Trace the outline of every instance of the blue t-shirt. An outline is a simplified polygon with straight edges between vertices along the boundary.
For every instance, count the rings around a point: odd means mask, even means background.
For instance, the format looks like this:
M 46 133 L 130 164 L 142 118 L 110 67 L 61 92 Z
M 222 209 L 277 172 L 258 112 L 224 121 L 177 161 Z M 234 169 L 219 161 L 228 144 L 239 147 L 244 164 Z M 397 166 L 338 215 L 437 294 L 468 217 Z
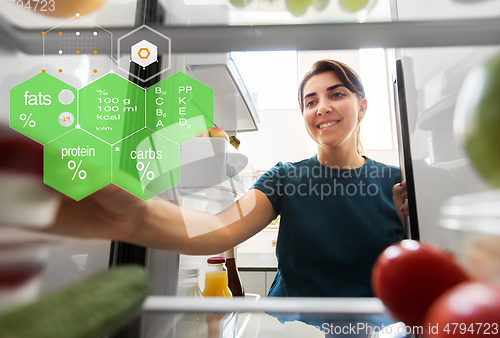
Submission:
M 276 252 L 278 263 L 278 270 L 269 292 L 268 296 L 311 297 L 373 297 L 370 280 L 373 264 L 380 253 L 388 246 L 403 239 L 404 232 L 392 200 L 393 185 L 401 181 L 399 168 L 376 162 L 366 157 L 363 167 L 352 169 L 329 168 L 319 163 L 316 155 L 308 159 L 293 163 L 279 163 L 260 177 L 253 187 L 267 195 L 276 213 L 281 215 Z

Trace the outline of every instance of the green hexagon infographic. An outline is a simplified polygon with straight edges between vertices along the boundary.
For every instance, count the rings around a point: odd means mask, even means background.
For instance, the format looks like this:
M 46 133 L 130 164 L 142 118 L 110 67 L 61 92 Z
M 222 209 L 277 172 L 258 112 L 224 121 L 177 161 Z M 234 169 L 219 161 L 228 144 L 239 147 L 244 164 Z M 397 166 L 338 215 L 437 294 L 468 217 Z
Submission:
M 79 111 L 79 123 L 83 129 L 111 144 L 116 143 L 131 134 L 145 127 L 145 94 L 142 88 L 114 73 L 109 73 L 81 89 L 78 91 Z
M 75 129 L 50 142 L 44 146 L 44 183 L 64 194 L 78 201 L 107 185 L 111 182 L 111 146 L 84 131 L 80 129 Z
M 128 137 L 112 146 L 112 159 L 113 163 L 112 176 L 112 182 L 127 191 L 145 200 L 157 195 L 179 183 L 179 168 L 180 146 L 173 142 L 145 127 L 144 129 Z
M 149 199 L 178 184 L 180 180 L 180 145 L 212 127 L 214 116 L 214 98 L 212 89 L 181 71 L 150 87 L 147 91 L 114 73 L 109 73 L 77 91 L 69 85 L 46 73 L 41 73 L 11 89 L 10 94 L 10 126 L 16 130 L 44 145 L 44 183 L 77 201 L 82 199 L 112 182 L 127 191 L 145 200 Z
M 170 139 L 179 144 L 187 141 L 213 126 L 214 114 L 214 96 L 211 88 L 182 72 L 178 72 L 173 75 L 161 81 L 148 89 L 146 93 L 146 104 L 147 102 L 146 120 L 147 126 L 151 129 Z
M 69 131 L 76 126 L 77 110 L 76 90 L 62 81 L 46 73 L 40 73 L 10 90 L 10 127 L 42 144 L 44 144 Z

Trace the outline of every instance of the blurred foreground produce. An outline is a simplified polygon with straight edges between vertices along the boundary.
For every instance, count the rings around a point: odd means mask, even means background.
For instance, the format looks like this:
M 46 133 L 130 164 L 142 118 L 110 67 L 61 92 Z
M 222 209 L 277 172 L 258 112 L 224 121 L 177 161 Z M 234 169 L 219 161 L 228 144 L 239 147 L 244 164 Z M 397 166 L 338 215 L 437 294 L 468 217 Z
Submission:
M 422 326 L 427 311 L 435 299 L 439 297 L 443 292 L 460 283 L 468 280 L 468 276 L 464 272 L 450 256 L 441 250 L 413 240 L 404 240 L 399 243 L 388 247 L 379 257 L 374 266 L 372 277 L 372 283 L 375 296 L 381 299 L 384 304 L 390 311 L 394 318 L 403 322 L 409 326 Z
M 342 9 L 348 12 L 356 12 L 364 8 L 368 4 L 369 0 L 339 0 L 339 4 Z
M 125 323 L 138 310 L 149 291 L 148 275 L 142 267 L 133 265 L 127 265 L 114 268 L 99 274 L 68 288 L 45 297 L 34 303 L 5 314 L 0 319 L 0 337 L 5 338 L 93 338 L 108 335 Z
M 307 10 L 309 6 L 312 2 L 312 0 L 285 0 L 286 8 L 287 8 L 289 12 L 295 16 L 300 16 L 304 14 Z
M 495 188 L 500 189 L 500 72 L 500 54 L 471 71 L 467 76 L 457 99 L 454 121 L 455 134 L 459 138 L 477 171 L 487 182 Z
M 39 7 L 37 1 L 29 0 L 23 0 L 24 8 L 34 12 L 49 16 L 61 18 L 73 18 L 77 13 L 83 16 L 89 14 L 97 10 L 104 4 L 106 0 L 68 0 L 46 1 L 40 2 Z M 36 11 L 35 9 L 35 5 L 37 5 Z
M 500 285 L 475 282 L 467 282 L 456 286 L 448 290 L 435 301 L 428 312 L 424 322 L 426 326 L 423 331 L 425 337 L 441 338 L 446 337 L 456 337 L 467 338 L 500 336 Z
M 1 140 L 0 141 L 0 171 L 38 175 L 42 176 L 43 172 L 43 146 L 40 144 L 28 138 L 6 138 Z
M 230 3 L 237 7 L 245 7 L 251 3 L 253 1 L 251 0 L 230 0 Z
M 321 11 L 325 9 L 328 5 L 329 4 L 329 0 L 313 0 L 312 5 L 316 10 Z

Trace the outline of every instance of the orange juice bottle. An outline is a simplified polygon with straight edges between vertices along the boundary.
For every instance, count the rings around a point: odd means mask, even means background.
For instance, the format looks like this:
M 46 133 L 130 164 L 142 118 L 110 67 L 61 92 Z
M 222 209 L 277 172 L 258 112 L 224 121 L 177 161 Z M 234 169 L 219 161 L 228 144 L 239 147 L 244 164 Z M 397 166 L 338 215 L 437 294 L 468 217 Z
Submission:
M 225 261 L 225 257 L 212 257 L 207 260 L 208 266 L 205 277 L 205 287 L 202 293 L 203 297 L 232 297 L 232 294 L 228 286 L 228 277 L 227 272 L 224 265 Z

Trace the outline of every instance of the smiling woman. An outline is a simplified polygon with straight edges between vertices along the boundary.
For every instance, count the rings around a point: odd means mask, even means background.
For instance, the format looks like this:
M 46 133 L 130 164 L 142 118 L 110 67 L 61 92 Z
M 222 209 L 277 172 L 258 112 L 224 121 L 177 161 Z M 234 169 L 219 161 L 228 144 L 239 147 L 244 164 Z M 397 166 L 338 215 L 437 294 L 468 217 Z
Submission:
M 324 60 L 315 63 L 311 71 L 306 74 L 299 87 L 299 103 L 309 135 L 317 144 L 323 146 L 318 148 L 318 159 L 322 164 L 331 166 L 336 164 L 327 158 L 328 147 L 343 147 L 347 152 L 353 143 L 359 156 L 363 154 L 360 138 L 360 122 L 363 118 L 367 108 L 367 104 L 363 86 L 357 74 L 345 65 L 337 61 Z M 357 164 L 361 164 L 361 160 L 352 159 Z M 337 131 L 333 132 L 334 127 Z
M 268 296 L 302 296 L 371 297 L 370 274 L 375 259 L 388 245 L 403 239 L 402 211 L 406 211 L 402 198 L 405 187 L 401 180 L 398 168 L 377 162 L 363 155 L 359 137 L 359 124 L 368 108 L 363 86 L 357 74 L 349 67 L 341 62 L 330 60 L 322 60 L 315 63 L 299 85 L 299 104 L 307 132 L 317 145 L 318 153 L 311 158 L 296 162 L 280 163 L 260 177 L 253 188 L 265 194 L 271 203 L 275 213 L 281 215 L 281 219 L 276 250 L 278 261 L 278 270 Z

